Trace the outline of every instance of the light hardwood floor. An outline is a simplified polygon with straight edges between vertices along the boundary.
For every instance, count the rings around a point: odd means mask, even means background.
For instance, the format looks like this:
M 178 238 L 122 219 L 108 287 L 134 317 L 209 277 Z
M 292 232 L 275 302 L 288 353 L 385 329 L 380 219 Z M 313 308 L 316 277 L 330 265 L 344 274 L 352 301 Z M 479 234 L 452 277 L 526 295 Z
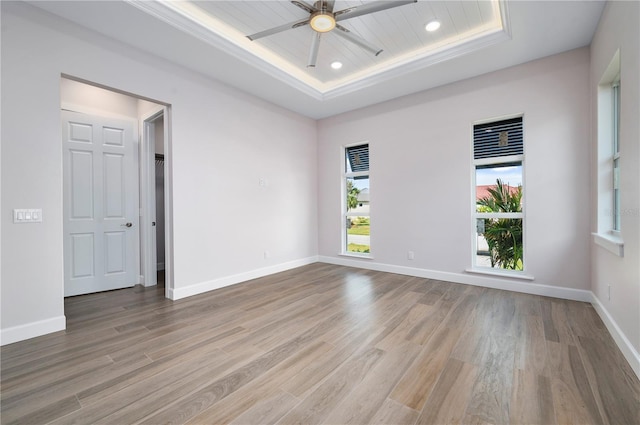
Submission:
M 162 289 L 135 288 L 66 299 L 67 331 L 1 347 L 1 420 L 3 424 L 77 423 L 96 424 L 164 423 L 305 424 L 640 424 L 640 384 L 591 306 L 587 304 L 324 264 L 315 264 L 174 302 L 164 299 Z

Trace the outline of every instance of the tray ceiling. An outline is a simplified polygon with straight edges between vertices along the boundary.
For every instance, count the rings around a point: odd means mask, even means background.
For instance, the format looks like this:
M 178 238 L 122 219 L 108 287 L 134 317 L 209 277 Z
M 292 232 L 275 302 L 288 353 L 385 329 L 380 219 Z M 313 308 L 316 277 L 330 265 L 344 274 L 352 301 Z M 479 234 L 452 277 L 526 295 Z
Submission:
M 377 56 L 334 34 L 335 30 L 322 35 L 316 68 L 307 68 L 307 60 L 314 31 L 307 25 L 285 31 L 254 41 L 247 39 L 246 35 L 298 20 L 308 18 L 309 14 L 289 1 L 259 1 L 131 2 L 134 6 L 155 14 L 183 30 L 199 34 L 208 41 L 220 45 L 228 43 L 250 55 L 245 57 L 259 67 L 263 61 L 273 66 L 300 85 L 306 85 L 307 92 L 319 98 L 338 95 L 361 86 L 363 82 L 374 83 L 382 79 L 396 77 L 410 69 L 428 66 L 445 58 L 452 58 L 509 38 L 507 4 L 496 0 L 464 1 L 453 0 L 441 1 L 421 1 L 342 21 L 340 24 L 357 35 L 384 50 Z M 355 0 L 336 0 L 334 11 L 371 3 Z M 438 30 L 431 32 L 425 31 L 425 24 L 435 20 L 442 24 Z M 343 66 L 338 71 L 329 65 L 338 60 Z
M 603 1 L 580 0 L 562 1 L 451 0 L 441 1 L 423 0 L 370 14 L 340 21 L 341 25 L 384 50 L 378 57 L 330 33 L 323 34 L 316 68 L 306 68 L 313 31 L 308 26 L 290 30 L 251 42 L 246 36 L 278 25 L 309 17 L 307 12 L 285 0 L 187 1 L 126 0 L 116 1 L 39 1 L 28 0 L 29 4 L 61 18 L 51 24 L 78 37 L 88 37 L 97 33 L 249 93 L 300 114 L 319 119 L 476 76 L 590 44 L 605 5 Z M 359 0 L 335 0 L 335 10 L 373 3 Z M 430 33 L 425 30 L 425 24 L 433 19 L 441 22 L 440 30 Z M 330 67 L 330 62 L 340 60 L 344 65 L 338 72 Z

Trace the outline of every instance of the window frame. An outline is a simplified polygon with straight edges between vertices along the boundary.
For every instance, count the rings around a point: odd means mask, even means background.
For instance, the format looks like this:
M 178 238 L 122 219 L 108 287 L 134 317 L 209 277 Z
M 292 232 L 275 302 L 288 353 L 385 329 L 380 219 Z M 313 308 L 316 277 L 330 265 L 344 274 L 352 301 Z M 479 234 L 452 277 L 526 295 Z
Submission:
M 348 242 L 347 225 L 346 225 L 348 217 L 368 217 L 371 230 L 371 145 L 369 141 L 364 141 L 341 146 L 341 189 L 340 193 L 341 199 L 341 247 L 339 254 L 345 256 L 355 257 L 368 259 L 372 259 L 372 252 L 371 233 L 369 243 L 369 253 L 352 252 L 347 250 Z M 367 177 L 369 181 L 369 213 L 355 212 L 349 212 L 347 204 L 347 182 L 349 178 L 354 179 L 358 177 Z M 351 148 L 367 145 L 369 157 L 369 167 L 367 171 L 347 172 L 347 151 Z
M 612 154 L 611 158 L 612 180 L 612 221 L 611 232 L 615 235 L 619 236 L 621 228 L 620 215 L 620 204 L 621 200 L 620 193 L 620 142 L 619 138 L 620 122 L 620 75 L 618 74 L 611 85 L 611 106 L 612 116 L 611 120 L 612 128 Z
M 525 137 L 525 121 L 523 112 L 518 114 L 509 115 L 473 122 L 471 126 L 471 181 L 472 185 L 471 202 L 471 254 L 470 258 L 471 266 L 467 271 L 474 273 L 506 275 L 532 280 L 531 276 L 526 275 L 527 267 L 527 251 L 526 210 L 525 206 L 527 193 L 524 189 L 526 180 L 526 168 L 525 164 L 526 148 L 524 141 Z M 477 260 L 478 243 L 477 224 L 477 219 L 522 219 L 522 262 L 523 266 L 522 270 L 504 269 L 478 265 Z M 523 189 L 522 202 L 522 212 L 516 213 L 504 213 L 496 212 L 488 213 L 478 212 L 476 195 L 477 185 L 477 168 L 503 164 L 513 164 L 517 162 L 522 169 L 522 185 Z M 521 117 L 522 121 L 523 141 L 522 154 L 475 159 L 474 152 L 475 145 L 474 132 L 474 126 L 509 120 Z
M 595 145 L 596 169 L 596 228 L 592 235 L 595 244 L 617 256 L 624 257 L 624 243 L 622 235 L 622 198 L 620 190 L 620 173 L 623 157 L 620 147 L 620 130 L 623 94 L 620 89 L 623 78 L 620 65 L 620 49 L 615 52 L 596 86 L 597 105 L 596 110 L 596 141 Z

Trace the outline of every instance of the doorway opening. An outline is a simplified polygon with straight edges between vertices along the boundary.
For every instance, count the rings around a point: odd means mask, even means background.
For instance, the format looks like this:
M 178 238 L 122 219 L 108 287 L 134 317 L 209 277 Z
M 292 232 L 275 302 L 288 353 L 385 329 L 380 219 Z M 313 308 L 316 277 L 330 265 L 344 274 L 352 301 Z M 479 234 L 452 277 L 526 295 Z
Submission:
M 105 290 L 137 285 L 154 286 L 160 281 L 166 298 L 171 298 L 173 286 L 172 271 L 171 172 L 170 105 L 62 74 L 60 86 L 61 100 L 65 179 L 64 238 L 65 297 L 104 290 L 99 286 L 100 280 L 121 281 Z M 118 126 L 110 123 L 125 123 L 131 130 L 131 136 Z M 81 287 L 81 277 L 97 283 L 92 286 Z M 78 170 L 85 172 L 87 177 L 73 179 Z M 118 149 L 128 144 L 134 145 L 131 152 Z M 113 198 L 107 208 L 102 201 L 106 196 Z M 100 226 L 107 222 L 111 227 L 104 231 Z M 111 174 L 105 177 L 105 170 L 110 170 Z M 104 152 L 100 145 L 110 148 Z M 133 248 L 123 242 L 126 238 Z M 78 211 L 78 205 L 87 207 Z
M 145 286 L 164 286 L 166 297 L 170 297 L 166 282 L 171 269 L 166 260 L 167 242 L 166 231 L 167 227 L 166 218 L 167 201 L 166 186 L 166 179 L 169 162 L 165 158 L 166 146 L 165 139 L 169 131 L 166 116 L 167 110 L 163 107 L 155 107 L 142 117 L 142 141 L 141 150 L 143 159 L 141 163 L 141 186 L 142 190 L 141 203 L 141 220 L 148 225 L 141 227 L 141 238 L 144 242 L 141 251 L 141 266 L 143 273 Z

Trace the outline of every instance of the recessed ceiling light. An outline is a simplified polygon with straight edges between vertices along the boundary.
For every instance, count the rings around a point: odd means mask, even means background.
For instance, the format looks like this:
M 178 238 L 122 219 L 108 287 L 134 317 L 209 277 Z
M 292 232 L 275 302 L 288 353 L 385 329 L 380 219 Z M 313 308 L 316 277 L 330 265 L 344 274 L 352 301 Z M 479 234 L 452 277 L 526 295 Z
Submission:
M 336 70 L 341 69 L 343 65 L 342 63 L 338 61 L 335 61 L 331 63 L 331 67 Z
M 440 26 L 441 25 L 439 21 L 434 21 L 436 20 L 429 22 L 425 27 L 426 31 L 432 32 L 437 30 Z

